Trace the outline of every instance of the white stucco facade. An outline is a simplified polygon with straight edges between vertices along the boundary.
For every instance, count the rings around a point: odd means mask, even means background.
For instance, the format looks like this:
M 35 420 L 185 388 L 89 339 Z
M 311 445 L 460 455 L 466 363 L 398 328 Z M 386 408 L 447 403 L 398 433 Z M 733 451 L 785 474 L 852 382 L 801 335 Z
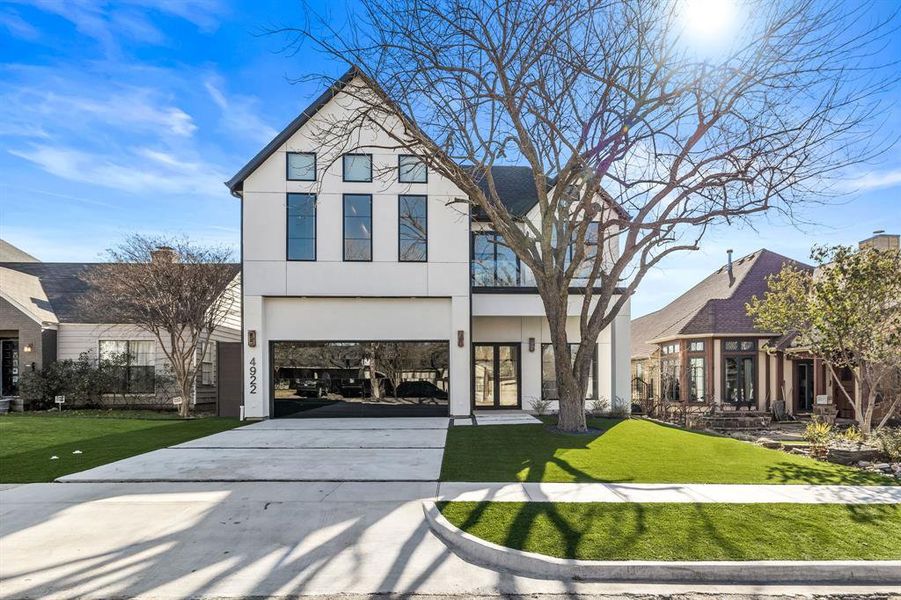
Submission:
M 360 129 L 353 133 L 353 151 L 372 154 L 372 182 L 344 182 L 340 155 L 321 146 L 321 130 L 354 108 L 354 99 L 340 91 L 319 106 L 309 119 L 284 139 L 241 180 L 240 196 L 242 213 L 244 410 L 246 418 L 272 417 L 274 390 L 271 347 L 274 342 L 446 342 L 449 350 L 448 405 L 451 416 L 468 415 L 473 411 L 473 343 L 514 343 L 519 346 L 521 407 L 529 410 L 529 399 L 541 396 L 541 344 L 550 340 L 543 307 L 537 293 L 520 290 L 504 293 L 482 293 L 472 287 L 470 270 L 472 221 L 463 193 L 450 182 L 430 171 L 426 183 L 399 183 L 397 174 L 398 155 L 388 137 L 376 130 Z M 629 305 L 598 341 L 598 387 L 600 396 L 629 398 Z M 427 259 L 424 263 L 399 261 L 399 195 L 422 195 L 427 197 Z M 290 193 L 315 194 L 315 260 L 287 260 L 287 198 Z M 343 260 L 344 194 L 371 195 L 371 261 L 355 262 Z M 293 152 L 316 153 L 316 182 L 288 181 L 287 154 Z M 570 340 L 578 342 L 580 296 L 571 298 Z

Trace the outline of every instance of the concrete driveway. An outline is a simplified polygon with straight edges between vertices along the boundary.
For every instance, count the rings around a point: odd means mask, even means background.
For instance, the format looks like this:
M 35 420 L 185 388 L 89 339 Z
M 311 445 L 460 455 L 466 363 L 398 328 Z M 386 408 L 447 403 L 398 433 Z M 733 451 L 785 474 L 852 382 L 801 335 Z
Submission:
M 265 421 L 140 455 L 60 478 L 59 482 L 164 482 L 289 481 L 438 481 L 449 420 L 445 418 L 376 418 L 372 419 L 290 419 Z

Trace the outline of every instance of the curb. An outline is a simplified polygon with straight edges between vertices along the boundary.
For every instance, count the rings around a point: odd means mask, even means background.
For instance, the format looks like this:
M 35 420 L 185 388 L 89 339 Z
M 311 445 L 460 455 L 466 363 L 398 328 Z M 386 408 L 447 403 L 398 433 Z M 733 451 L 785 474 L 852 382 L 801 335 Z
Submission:
M 901 584 L 901 561 L 616 561 L 595 561 L 558 558 L 509 548 L 492 543 L 465 532 L 453 525 L 442 515 L 434 501 L 424 501 L 423 506 L 424 514 L 434 534 L 462 559 L 477 565 L 534 578 L 565 580 L 640 582 L 760 584 Z

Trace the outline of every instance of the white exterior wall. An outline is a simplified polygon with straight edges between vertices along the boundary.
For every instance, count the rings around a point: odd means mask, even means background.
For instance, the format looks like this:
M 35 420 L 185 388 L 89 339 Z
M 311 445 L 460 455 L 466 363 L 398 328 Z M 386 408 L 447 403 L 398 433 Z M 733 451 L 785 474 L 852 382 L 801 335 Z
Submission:
M 373 183 L 343 182 L 340 155 L 329 156 L 317 142 L 316 133 L 352 108 L 353 98 L 339 93 L 243 182 L 244 329 L 256 331 L 257 347 L 244 346 L 244 400 L 246 417 L 261 418 L 269 417 L 270 389 L 269 341 L 278 340 L 361 341 L 389 340 L 444 340 L 450 344 L 450 414 L 470 413 L 469 232 L 468 206 L 453 202 L 463 197 L 457 188 L 431 171 L 427 183 L 413 184 L 397 182 L 398 154 L 407 154 L 378 147 L 395 145 L 383 132 L 359 129 L 353 137 L 356 145 L 342 150 L 373 154 Z M 288 192 L 317 193 L 316 261 L 288 261 L 286 255 L 286 201 Z M 398 196 L 404 194 L 427 195 L 428 263 L 398 262 Z M 372 194 L 372 262 L 343 262 L 343 197 L 347 193 Z M 318 182 L 287 181 L 286 175 L 286 152 L 316 152 Z M 464 346 L 457 347 L 457 331 L 464 331 Z

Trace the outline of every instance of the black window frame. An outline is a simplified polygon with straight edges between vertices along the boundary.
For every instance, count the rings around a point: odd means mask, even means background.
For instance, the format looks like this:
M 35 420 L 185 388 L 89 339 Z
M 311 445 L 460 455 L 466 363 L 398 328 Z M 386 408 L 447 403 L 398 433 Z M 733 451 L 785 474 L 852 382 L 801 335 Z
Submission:
M 398 183 L 415 184 L 428 184 L 428 167 L 424 161 L 419 156 L 412 154 L 398 154 Z M 415 158 L 423 165 L 425 172 L 425 179 L 422 181 L 406 181 L 402 179 L 401 161 L 405 158 Z
M 471 255 L 470 268 L 471 273 L 470 275 L 471 287 L 476 288 L 490 288 L 494 287 L 511 288 L 522 287 L 523 276 L 520 258 L 514 252 L 513 256 L 515 263 L 516 270 L 515 281 L 513 285 L 498 282 L 498 246 L 502 246 L 511 250 L 503 241 L 502 235 L 495 231 L 489 230 L 484 230 L 480 231 L 472 231 L 470 255 Z M 493 274 L 492 281 L 490 285 L 477 284 L 475 280 L 475 256 L 476 240 L 478 236 L 493 236 L 495 240 L 493 244 L 494 249 L 492 261 L 493 269 Z
M 428 196 L 423 194 L 400 194 L 398 197 L 398 262 L 421 263 L 428 262 L 429 250 L 428 251 L 429 242 L 428 244 L 429 237 L 428 232 L 429 228 L 428 221 Z M 401 203 L 403 198 L 414 198 L 421 199 L 425 210 L 424 214 L 425 226 L 425 237 L 424 241 L 425 251 L 424 258 L 415 260 L 407 259 L 403 259 L 401 251 L 402 239 L 402 226 Z
M 373 212 L 373 195 L 364 193 L 346 193 L 342 195 L 342 262 L 373 262 L 373 251 L 374 247 L 373 240 L 374 237 L 373 224 L 374 217 Z M 368 198 L 369 202 L 369 227 L 370 231 L 369 244 L 369 259 L 348 259 L 346 255 L 346 246 L 347 236 L 346 238 L 347 198 L 350 196 L 364 196 Z
M 286 180 L 289 181 L 310 182 L 314 182 L 318 181 L 318 159 L 315 152 L 286 152 Z M 290 155 L 309 155 L 313 157 L 313 179 L 306 179 L 292 178 L 290 175 Z
M 285 231 L 286 237 L 285 244 L 285 251 L 286 261 L 291 262 L 316 262 L 318 254 L 318 199 L 317 194 L 304 192 L 287 192 L 286 197 L 285 211 L 286 219 L 286 227 Z M 290 252 L 290 241 L 292 238 L 290 234 L 290 195 L 301 196 L 307 196 L 312 197 L 313 205 L 313 251 L 312 258 L 292 258 Z M 298 240 L 304 238 L 294 238 Z
M 599 383 L 598 379 L 599 365 L 599 356 L 598 345 L 594 344 L 594 350 L 592 354 L 591 367 L 592 371 L 591 376 L 592 380 L 591 395 L 585 399 L 589 400 L 595 400 L 599 398 Z M 545 349 L 549 347 L 553 351 L 553 343 L 541 343 L 539 359 L 540 363 L 540 392 L 542 400 L 559 400 L 559 393 L 557 398 L 546 398 L 544 384 L 545 380 L 544 357 Z M 571 359 L 574 357 L 573 346 L 579 346 L 581 342 L 569 342 Z
M 373 154 L 369 153 L 346 153 L 342 155 L 342 181 L 346 183 L 371 183 L 373 180 L 373 171 L 374 167 L 373 160 Z M 369 178 L 365 180 L 351 179 L 347 179 L 346 174 L 346 161 L 347 157 L 353 157 L 356 156 L 368 156 L 370 161 Z

